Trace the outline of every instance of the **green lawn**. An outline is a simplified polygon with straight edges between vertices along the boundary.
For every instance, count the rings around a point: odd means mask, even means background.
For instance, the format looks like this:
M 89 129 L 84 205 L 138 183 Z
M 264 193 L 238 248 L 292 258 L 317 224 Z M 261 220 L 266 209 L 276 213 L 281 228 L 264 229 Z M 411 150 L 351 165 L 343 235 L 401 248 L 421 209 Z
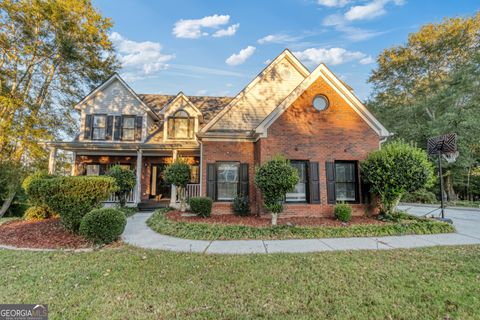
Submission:
M 379 225 L 351 225 L 343 227 L 320 226 L 316 227 L 289 226 L 281 225 L 274 227 L 257 227 L 234 225 L 226 225 L 207 223 L 198 223 L 176 222 L 168 219 L 164 216 L 168 209 L 159 209 L 148 219 L 147 224 L 151 228 L 161 234 L 190 239 L 204 240 L 249 239 L 297 239 L 320 238 L 345 237 L 380 236 L 414 234 L 425 234 L 446 233 L 455 232 L 454 227 L 450 224 L 429 219 L 419 218 L 403 213 L 399 213 L 400 219 L 396 222 L 391 222 Z
M 0 302 L 5 303 L 48 303 L 52 319 L 252 319 L 256 318 L 273 319 L 446 319 L 480 319 L 480 246 L 462 246 L 458 247 L 437 247 L 409 250 L 366 251 L 305 254 L 246 255 L 242 256 L 208 255 L 154 251 L 125 247 L 85 253 L 31 252 L 0 250 Z

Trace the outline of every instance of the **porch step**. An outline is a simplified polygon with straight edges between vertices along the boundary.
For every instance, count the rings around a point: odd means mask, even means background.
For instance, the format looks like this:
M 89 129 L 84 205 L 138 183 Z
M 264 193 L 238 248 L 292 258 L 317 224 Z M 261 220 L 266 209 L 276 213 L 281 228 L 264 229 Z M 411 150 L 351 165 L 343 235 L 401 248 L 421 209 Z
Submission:
M 169 205 L 169 201 L 143 201 L 138 204 L 138 207 L 139 211 L 150 211 L 161 208 L 167 208 Z

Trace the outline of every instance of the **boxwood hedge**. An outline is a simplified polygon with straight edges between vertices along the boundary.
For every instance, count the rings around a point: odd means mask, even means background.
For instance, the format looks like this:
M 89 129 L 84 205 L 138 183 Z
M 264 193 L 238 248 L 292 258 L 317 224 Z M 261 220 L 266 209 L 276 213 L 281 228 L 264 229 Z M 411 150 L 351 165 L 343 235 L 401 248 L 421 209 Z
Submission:
M 104 176 L 77 176 L 73 177 L 58 177 L 46 179 L 36 179 L 30 183 L 28 190 L 29 196 L 33 198 L 38 205 L 45 205 L 59 214 L 62 222 L 65 228 L 73 232 L 77 232 L 79 228 L 81 219 L 84 215 L 100 205 L 102 201 L 106 200 L 111 193 L 115 191 L 115 182 L 113 178 Z

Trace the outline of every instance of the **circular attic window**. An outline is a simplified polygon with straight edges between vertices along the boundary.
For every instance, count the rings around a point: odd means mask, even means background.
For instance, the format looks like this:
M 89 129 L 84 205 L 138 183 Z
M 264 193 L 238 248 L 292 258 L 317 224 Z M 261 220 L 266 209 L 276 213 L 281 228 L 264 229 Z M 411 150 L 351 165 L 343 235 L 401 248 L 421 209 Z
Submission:
M 313 107 L 318 111 L 322 111 L 327 109 L 329 105 L 328 99 L 325 96 L 321 95 L 317 95 L 313 100 Z

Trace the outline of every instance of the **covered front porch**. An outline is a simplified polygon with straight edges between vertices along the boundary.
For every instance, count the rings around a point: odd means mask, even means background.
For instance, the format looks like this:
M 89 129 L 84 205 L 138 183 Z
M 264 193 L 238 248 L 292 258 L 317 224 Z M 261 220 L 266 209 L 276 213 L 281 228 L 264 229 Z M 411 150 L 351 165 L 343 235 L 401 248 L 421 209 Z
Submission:
M 163 178 L 164 169 L 179 157 L 184 159 L 191 165 L 191 181 L 184 192 L 187 199 L 201 195 L 201 158 L 199 148 L 184 148 L 178 145 L 167 145 L 163 144 L 154 146 L 150 144 L 145 145 L 133 143 L 125 144 L 83 143 L 50 143 L 49 172 L 55 173 L 57 150 L 72 151 L 72 166 L 71 175 L 104 175 L 112 165 L 118 165 L 125 166 L 135 171 L 137 183 L 128 196 L 127 205 L 151 208 L 162 206 L 168 206 L 177 207 L 179 196 L 175 186 L 167 184 Z M 113 193 L 105 203 L 108 205 L 119 201 Z

